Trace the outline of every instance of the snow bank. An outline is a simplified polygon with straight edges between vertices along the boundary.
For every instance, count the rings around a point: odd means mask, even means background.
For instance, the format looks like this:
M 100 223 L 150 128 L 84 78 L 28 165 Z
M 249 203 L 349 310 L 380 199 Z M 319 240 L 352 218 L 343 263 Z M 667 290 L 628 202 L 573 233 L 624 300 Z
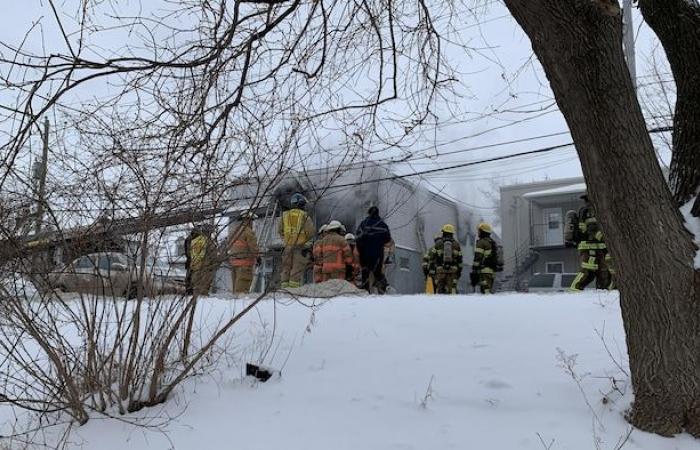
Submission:
M 71 433 L 71 448 L 115 450 L 136 449 L 350 450 L 431 449 L 528 450 L 613 450 L 630 430 L 622 415 L 631 400 L 631 389 L 626 383 L 626 353 L 617 294 L 596 291 L 577 294 L 508 294 L 492 296 L 428 296 L 346 297 L 327 300 L 312 308 L 286 297 L 262 302 L 255 313 L 245 317 L 231 342 L 238 358 L 222 358 L 218 372 L 189 380 L 163 408 L 150 409 L 129 417 L 138 417 L 149 427 L 140 427 L 118 420 L 97 418 Z M 686 435 L 668 439 L 633 430 L 623 450 L 696 450 L 698 443 Z M 242 375 L 245 361 L 259 362 L 282 371 L 280 377 L 262 384 Z M 218 317 L 221 311 L 240 308 L 247 300 L 222 300 L 211 298 L 201 302 L 204 316 Z M 258 340 L 261 330 L 274 330 L 275 341 L 263 353 L 246 350 Z
M 698 250 L 697 251 L 694 262 L 694 266 L 696 269 L 700 269 L 700 217 L 695 217 L 691 214 L 691 210 L 696 200 L 695 196 L 688 202 L 680 208 L 680 210 L 684 218 L 686 227 L 694 237 L 694 242 Z
M 305 285 L 298 288 L 289 288 L 283 289 L 277 292 L 291 294 L 289 295 L 300 297 L 321 298 L 326 299 L 341 296 L 360 296 L 367 295 L 367 291 L 358 289 L 354 284 L 344 280 L 333 279 L 320 283 Z

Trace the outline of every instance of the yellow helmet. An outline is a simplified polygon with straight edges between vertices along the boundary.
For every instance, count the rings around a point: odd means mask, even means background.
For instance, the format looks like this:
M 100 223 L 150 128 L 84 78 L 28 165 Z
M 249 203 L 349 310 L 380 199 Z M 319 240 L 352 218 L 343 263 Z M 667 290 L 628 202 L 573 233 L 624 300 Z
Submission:
M 442 227 L 441 231 L 444 233 L 446 233 L 455 234 L 455 229 L 454 225 L 450 224 L 446 224 Z
M 483 222 L 479 224 L 478 229 L 480 231 L 482 231 L 486 233 L 492 233 L 492 228 L 490 224 Z

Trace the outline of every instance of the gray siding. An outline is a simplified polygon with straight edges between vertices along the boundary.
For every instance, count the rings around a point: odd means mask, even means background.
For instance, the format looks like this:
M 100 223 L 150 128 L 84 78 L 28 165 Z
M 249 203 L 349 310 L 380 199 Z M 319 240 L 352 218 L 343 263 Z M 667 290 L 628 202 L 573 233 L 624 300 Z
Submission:
M 578 254 L 576 250 L 572 248 L 557 248 L 555 249 L 539 249 L 540 256 L 537 261 L 532 267 L 530 271 L 531 274 L 538 273 L 546 273 L 547 262 L 563 262 L 564 264 L 563 273 L 577 273 L 579 268 L 578 258 Z

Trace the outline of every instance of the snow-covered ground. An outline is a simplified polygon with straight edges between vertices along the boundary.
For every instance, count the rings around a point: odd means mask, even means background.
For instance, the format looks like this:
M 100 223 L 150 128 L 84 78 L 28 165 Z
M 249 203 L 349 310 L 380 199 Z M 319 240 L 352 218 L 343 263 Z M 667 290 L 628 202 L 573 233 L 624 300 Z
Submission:
M 144 422 L 148 427 L 135 426 L 118 420 L 96 418 L 70 434 L 74 448 L 99 449 L 229 449 L 252 450 L 491 449 L 614 450 L 630 431 L 622 416 L 632 397 L 624 373 L 626 353 L 616 293 L 588 292 L 584 294 L 467 296 L 444 297 L 417 296 L 336 298 L 310 309 L 311 299 L 267 301 L 238 328 L 231 353 L 222 357 L 217 372 L 191 380 L 162 408 L 154 408 L 140 415 L 160 418 Z M 697 449 L 698 443 L 685 434 L 670 440 L 633 430 L 623 449 L 676 450 Z M 239 361 L 266 352 L 262 337 L 274 333 L 275 339 L 264 362 L 283 371 L 280 377 L 261 384 L 243 376 Z M 203 304 L 212 316 L 235 305 L 232 300 L 209 299 Z

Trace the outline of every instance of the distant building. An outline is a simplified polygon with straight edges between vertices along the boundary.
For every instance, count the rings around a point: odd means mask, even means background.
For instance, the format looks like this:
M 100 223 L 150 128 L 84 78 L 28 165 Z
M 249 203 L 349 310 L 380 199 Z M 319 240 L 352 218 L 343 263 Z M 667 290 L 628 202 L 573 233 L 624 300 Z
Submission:
M 585 203 L 579 197 L 587 190 L 583 178 L 569 178 L 540 182 L 505 186 L 500 189 L 500 210 L 502 222 L 502 235 L 504 254 L 504 262 L 503 287 L 509 289 L 518 289 L 525 286 L 530 276 L 536 273 L 576 273 L 579 268 L 577 249 L 565 247 L 564 240 L 565 214 L 570 210 L 578 211 Z
M 465 268 L 459 286 L 460 292 L 470 292 L 472 288 L 468 284 L 468 264 L 472 261 L 475 230 L 480 218 L 466 208 L 440 194 L 431 191 L 393 173 L 385 166 L 373 163 L 363 163 L 341 167 L 335 167 L 290 173 L 278 182 L 261 189 L 259 185 L 250 184 L 233 189 L 230 196 L 231 203 L 241 205 L 240 210 L 249 207 L 246 203 L 253 198 L 260 198 L 262 191 L 271 196 L 274 191 L 278 205 L 283 205 L 292 192 L 301 192 L 309 199 L 309 211 L 317 228 L 331 220 L 340 220 L 346 227 L 348 232 L 354 233 L 361 221 L 366 217 L 368 208 L 373 205 L 378 206 L 381 215 L 389 227 L 396 246 L 394 262 L 387 267 L 387 276 L 390 284 L 398 293 L 405 294 L 424 292 L 424 278 L 421 267 L 423 254 L 433 243 L 433 238 L 447 222 L 456 226 L 458 239 L 463 249 Z M 266 264 L 268 281 L 275 283 L 275 269 L 282 243 L 277 233 L 277 224 L 280 219 L 281 209 L 275 210 L 274 217 L 270 218 L 270 206 L 264 201 L 264 208 L 257 208 L 259 217 L 254 224 L 255 232 L 271 254 L 269 264 Z M 217 278 L 227 289 L 231 278 L 226 274 L 220 274 Z

